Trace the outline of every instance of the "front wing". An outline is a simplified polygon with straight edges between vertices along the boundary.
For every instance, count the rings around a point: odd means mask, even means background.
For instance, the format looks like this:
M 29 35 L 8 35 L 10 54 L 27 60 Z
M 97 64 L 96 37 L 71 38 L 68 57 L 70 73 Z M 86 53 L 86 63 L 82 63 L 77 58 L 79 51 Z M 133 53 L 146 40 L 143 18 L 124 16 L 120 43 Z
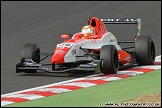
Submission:
M 20 63 L 16 64 L 16 73 L 27 72 L 29 70 L 34 71 L 32 72 L 39 70 L 40 70 L 50 73 L 60 73 L 71 72 L 86 71 L 94 71 L 96 74 L 96 72 L 98 73 L 100 69 L 99 68 L 99 60 L 96 60 L 90 63 L 86 64 L 81 64 L 77 67 L 69 68 L 71 69 L 57 70 L 53 71 L 51 67 L 49 69 L 49 65 L 51 66 L 52 64 L 47 64 L 37 63 L 30 59 L 24 59 L 26 60 L 22 60 Z M 56 64 L 56 68 L 58 67 Z

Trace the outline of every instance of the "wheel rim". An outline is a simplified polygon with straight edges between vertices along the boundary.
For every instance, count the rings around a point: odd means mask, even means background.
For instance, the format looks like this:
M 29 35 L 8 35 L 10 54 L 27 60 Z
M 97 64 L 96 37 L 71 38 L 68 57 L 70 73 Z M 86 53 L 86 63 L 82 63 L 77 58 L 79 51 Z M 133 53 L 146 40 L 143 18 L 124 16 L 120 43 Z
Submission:
M 101 72 L 103 72 L 103 68 L 104 62 L 102 58 L 101 60 L 100 64 L 100 68 Z
M 150 52 L 150 57 L 152 58 L 150 58 L 153 63 L 155 59 L 155 47 L 153 43 L 151 43 Z
M 38 49 L 37 48 L 35 58 L 37 63 L 39 63 L 40 59 L 40 50 Z
M 117 52 L 114 52 L 113 56 L 113 60 L 114 68 L 117 68 L 118 66 L 117 62 L 118 64 Z

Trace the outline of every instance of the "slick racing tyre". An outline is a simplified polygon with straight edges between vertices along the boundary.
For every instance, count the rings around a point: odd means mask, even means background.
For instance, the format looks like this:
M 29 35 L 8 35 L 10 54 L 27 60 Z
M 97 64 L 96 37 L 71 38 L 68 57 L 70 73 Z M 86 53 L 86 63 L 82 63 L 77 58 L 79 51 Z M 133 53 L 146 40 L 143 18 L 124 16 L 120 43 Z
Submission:
M 136 39 L 135 44 L 135 54 L 137 65 L 153 65 L 153 64 L 155 60 L 155 44 L 153 39 L 149 36 L 140 36 Z
M 38 45 L 39 44 L 30 43 L 26 43 L 23 48 L 22 50 L 21 61 L 25 59 L 30 59 L 37 63 L 41 62 L 40 61 L 40 49 Z M 38 70 L 27 70 L 24 72 L 29 73 L 34 73 Z
M 116 74 L 118 70 L 119 63 L 118 59 L 118 55 L 116 47 L 113 45 L 105 45 L 101 47 L 100 56 L 100 71 L 104 74 Z

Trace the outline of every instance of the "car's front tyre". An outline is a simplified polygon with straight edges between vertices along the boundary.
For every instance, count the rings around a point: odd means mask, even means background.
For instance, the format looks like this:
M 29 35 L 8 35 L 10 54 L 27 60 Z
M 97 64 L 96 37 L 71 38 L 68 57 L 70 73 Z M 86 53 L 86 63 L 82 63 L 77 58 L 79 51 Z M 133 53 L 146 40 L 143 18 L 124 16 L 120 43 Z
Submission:
M 105 45 L 101 47 L 100 56 L 100 69 L 103 74 L 116 74 L 118 70 L 119 65 L 118 56 L 117 50 L 115 46 L 113 45 Z
M 21 57 L 21 61 L 23 61 L 25 59 L 30 59 L 37 63 L 41 62 L 40 61 L 40 49 L 38 44 L 32 43 L 26 43 L 23 48 L 22 51 Z M 29 73 L 34 73 L 38 70 L 27 70 L 24 72 Z

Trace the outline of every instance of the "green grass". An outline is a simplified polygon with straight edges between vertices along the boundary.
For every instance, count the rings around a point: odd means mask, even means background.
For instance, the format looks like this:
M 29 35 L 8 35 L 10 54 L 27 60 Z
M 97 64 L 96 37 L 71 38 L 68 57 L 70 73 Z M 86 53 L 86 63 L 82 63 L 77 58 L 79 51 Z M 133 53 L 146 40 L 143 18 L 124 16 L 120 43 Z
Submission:
M 83 107 L 81 106 L 88 107 L 99 107 L 99 105 L 102 101 L 103 103 L 112 102 L 125 102 L 138 97 L 146 94 L 153 93 L 161 92 L 161 69 L 156 71 L 151 72 L 141 75 L 131 77 L 124 79 L 114 81 L 110 82 L 100 85 L 94 86 L 87 88 L 77 90 L 70 92 L 60 94 L 39 99 L 25 102 L 12 104 L 11 105 L 7 105 L 4 107 Z

